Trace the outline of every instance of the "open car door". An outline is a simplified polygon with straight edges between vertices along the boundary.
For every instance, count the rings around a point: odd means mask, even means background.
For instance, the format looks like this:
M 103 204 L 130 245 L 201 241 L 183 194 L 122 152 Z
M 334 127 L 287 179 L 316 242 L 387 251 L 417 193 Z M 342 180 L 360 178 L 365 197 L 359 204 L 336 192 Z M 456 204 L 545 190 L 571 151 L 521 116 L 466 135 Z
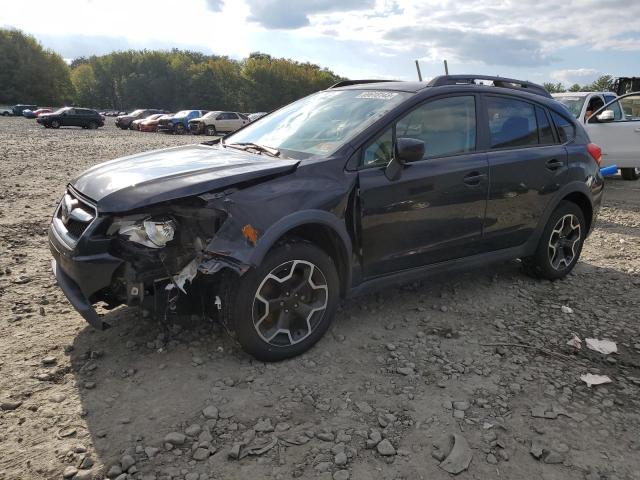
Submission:
M 640 92 L 634 92 L 621 96 L 606 104 L 594 113 L 589 119 L 585 120 L 584 126 L 591 140 L 602 148 L 602 166 L 609 166 L 616 165 L 621 171 L 624 179 L 637 179 L 640 166 Z

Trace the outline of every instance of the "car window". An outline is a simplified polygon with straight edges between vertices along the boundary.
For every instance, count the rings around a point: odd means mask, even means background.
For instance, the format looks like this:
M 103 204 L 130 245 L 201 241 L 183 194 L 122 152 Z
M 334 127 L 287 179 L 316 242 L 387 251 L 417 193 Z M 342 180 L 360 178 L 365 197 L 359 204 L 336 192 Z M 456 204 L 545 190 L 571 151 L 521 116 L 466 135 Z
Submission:
M 399 120 L 396 125 L 396 137 L 407 137 L 422 140 L 425 144 L 425 158 L 463 153 L 475 150 L 476 138 L 475 98 L 471 96 L 458 96 L 445 98 L 428 102 L 415 109 Z
M 552 98 L 565 106 L 574 117 L 578 118 L 582 110 L 582 108 L 587 97 L 585 96 L 555 96 Z
M 245 120 L 249 120 L 249 118 L 245 115 L 241 113 L 239 114 L 237 115 L 239 115 L 241 119 Z
M 237 114 L 233 113 L 228 113 L 228 118 L 231 119 L 238 119 L 238 118 Z
M 530 103 L 510 98 L 487 96 L 487 107 L 489 119 L 489 125 L 491 141 L 491 148 L 507 148 L 531 146 L 538 144 L 538 139 L 537 124 L 534 106 Z
M 623 97 L 615 103 L 619 105 L 623 113 L 624 121 L 636 121 L 640 120 L 640 94 L 636 94 Z
M 555 125 L 560 141 L 560 143 L 565 143 L 572 140 L 575 136 L 575 128 L 572 123 L 563 116 L 551 110 L 551 116 L 552 120 Z
M 388 164 L 392 158 L 393 154 L 393 127 L 391 127 L 375 139 L 369 146 L 365 148 L 363 156 L 363 163 L 365 167 L 378 166 L 384 166 Z
M 476 146 L 476 129 L 475 98 L 471 96 L 457 96 L 431 101 L 426 103 L 413 110 L 397 121 L 394 127 L 388 129 L 380 135 L 364 150 L 363 163 L 364 167 L 386 165 L 391 160 L 393 153 L 393 130 L 395 127 L 395 138 L 406 137 L 421 140 L 425 143 L 425 154 L 423 158 L 427 158 L 464 153 L 474 151 Z
M 71 108 L 68 109 L 63 112 L 66 113 L 68 115 L 75 115 L 76 113 L 75 109 Z
M 555 143 L 554 135 L 553 134 L 553 130 L 546 113 L 544 109 L 540 107 L 536 106 L 536 116 L 538 128 L 538 135 L 540 144 L 551 144 Z

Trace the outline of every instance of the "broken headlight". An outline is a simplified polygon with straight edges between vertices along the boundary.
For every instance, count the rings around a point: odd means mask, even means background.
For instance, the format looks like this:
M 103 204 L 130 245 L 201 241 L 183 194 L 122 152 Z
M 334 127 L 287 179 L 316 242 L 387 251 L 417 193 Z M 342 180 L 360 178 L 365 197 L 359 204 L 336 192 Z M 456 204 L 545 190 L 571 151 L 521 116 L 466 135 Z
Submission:
M 114 220 L 107 232 L 108 236 L 115 233 L 127 237 L 129 241 L 152 248 L 162 248 L 173 239 L 178 224 L 172 218 L 135 218 L 127 217 Z

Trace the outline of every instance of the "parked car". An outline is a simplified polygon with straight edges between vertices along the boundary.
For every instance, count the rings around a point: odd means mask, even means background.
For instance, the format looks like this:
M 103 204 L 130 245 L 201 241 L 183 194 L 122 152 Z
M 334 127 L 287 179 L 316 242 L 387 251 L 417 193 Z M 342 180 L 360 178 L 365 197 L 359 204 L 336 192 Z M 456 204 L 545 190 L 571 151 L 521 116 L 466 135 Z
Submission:
M 169 118 L 161 118 L 157 127 L 157 131 L 167 133 L 183 134 L 189 129 L 189 121 L 200 117 L 207 113 L 203 110 L 183 110 L 176 113 Z
M 139 119 L 143 119 L 153 114 L 166 113 L 162 110 L 156 109 L 138 109 L 128 114 L 124 114 L 120 115 L 116 118 L 115 125 L 122 129 L 129 129 L 133 121 Z
M 602 162 L 603 166 L 617 166 L 620 170 L 622 178 L 626 180 L 637 180 L 640 176 L 640 91 L 607 100 L 606 104 L 595 110 L 591 116 L 582 122 L 584 127 L 591 139 L 602 147 L 603 158 Z
M 551 94 L 553 98 L 561 103 L 578 119 L 582 121 L 605 104 L 617 98 L 616 94 L 611 92 L 564 92 Z
M 101 115 L 96 111 L 91 109 L 71 107 L 64 107 L 54 112 L 43 114 L 37 117 L 36 121 L 46 128 L 52 128 L 56 129 L 62 126 L 72 126 L 81 127 L 85 129 L 95 129 L 104 126 L 104 121 Z
M 52 108 L 42 108 L 35 110 L 33 113 L 35 114 L 35 118 L 39 117 L 41 115 L 54 112 Z
M 24 110 L 35 110 L 39 107 L 36 105 L 19 104 L 12 107 L 11 108 L 11 114 L 14 116 L 22 116 Z
M 140 122 L 138 126 L 138 130 L 146 132 L 155 132 L 157 129 L 159 121 L 162 117 L 170 118 L 173 114 L 153 114 Z
M 49 108 L 40 108 L 36 110 L 25 109 L 22 114 L 25 118 L 29 118 L 32 119 L 36 118 L 40 115 L 46 113 L 52 113 L 53 110 Z
M 189 121 L 189 128 L 192 134 L 198 134 L 204 133 L 208 135 L 216 135 L 220 132 L 232 132 L 251 122 L 246 115 L 237 112 L 219 111 L 212 111 L 199 118 Z
M 147 116 L 148 117 L 139 118 L 131 122 L 130 127 L 130 129 L 135 130 L 139 130 L 139 127 L 141 123 L 150 118 L 156 116 L 161 116 L 164 114 L 157 113 Z
M 266 113 L 268 112 L 255 112 L 257 113 L 252 113 L 248 115 L 248 119 L 252 122 L 268 114 Z
M 1 109 L 0 111 L 0 115 L 5 116 L 12 116 L 13 114 L 12 110 L 9 108 L 5 109 Z
M 274 361 L 300 354 L 315 344 L 329 327 L 341 297 L 414 280 L 436 271 L 520 258 L 526 273 L 548 279 L 562 278 L 574 268 L 601 205 L 604 181 L 599 169 L 600 149 L 591 143 L 583 127 L 540 86 L 513 79 L 472 75 L 435 77 L 431 82 L 340 82 L 330 89 L 305 97 L 228 136 L 200 144 L 148 152 L 97 165 L 72 180 L 53 216 L 49 236 L 56 280 L 72 304 L 89 323 L 101 329 L 107 322 L 96 314 L 93 303 L 138 305 L 159 315 L 200 313 L 217 318 L 234 333 L 245 350 L 260 360 Z M 476 85 L 479 79 L 492 85 Z

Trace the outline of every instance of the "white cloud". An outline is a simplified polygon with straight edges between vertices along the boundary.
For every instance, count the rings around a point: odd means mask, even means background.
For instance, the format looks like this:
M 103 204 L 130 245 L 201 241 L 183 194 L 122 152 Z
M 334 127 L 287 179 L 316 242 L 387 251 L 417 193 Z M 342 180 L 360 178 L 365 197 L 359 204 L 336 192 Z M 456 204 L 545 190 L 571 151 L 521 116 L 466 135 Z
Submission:
M 562 83 L 566 86 L 570 86 L 574 84 L 586 85 L 594 81 L 603 74 L 603 73 L 596 69 L 592 68 L 578 68 L 576 69 L 564 69 L 552 71 L 550 74 L 551 79 Z
M 3 3 L 1 23 L 33 34 L 65 57 L 103 53 L 113 48 L 188 48 L 239 58 L 256 51 L 309 60 L 348 76 L 362 71 L 364 76 L 414 77 L 413 60 L 419 58 L 425 61 L 424 75 L 441 73 L 442 59 L 447 58 L 456 71 L 471 71 L 516 76 L 520 72 L 546 80 L 586 82 L 592 80 L 587 71 L 597 70 L 629 75 L 640 72 L 640 1 L 630 0 L 400 0 L 193 0 L 176 9 L 176 0 L 155 0 L 151 3 L 126 0 L 31 0 Z M 328 52 L 322 45 L 332 45 L 332 52 Z

